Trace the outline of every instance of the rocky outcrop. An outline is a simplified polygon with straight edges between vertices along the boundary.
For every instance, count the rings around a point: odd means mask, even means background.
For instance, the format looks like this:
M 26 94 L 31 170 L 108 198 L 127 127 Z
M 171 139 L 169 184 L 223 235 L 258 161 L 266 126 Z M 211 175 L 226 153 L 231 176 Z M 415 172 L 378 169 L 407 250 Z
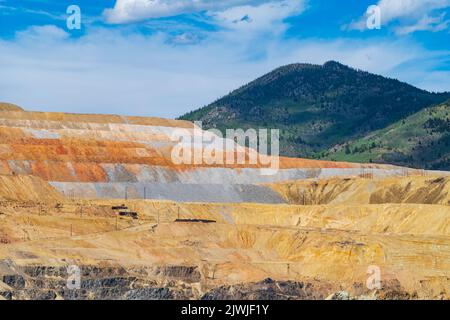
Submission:
M 268 278 L 260 282 L 234 285 L 230 286 L 222 286 L 212 290 L 202 296 L 201 300 L 311 300 L 324 299 L 331 288 L 325 284 L 290 281 L 278 281 Z
M 4 283 L 9 286 L 8 290 L 0 289 L 0 296 L 10 300 L 22 299 L 43 300 L 65 299 L 70 300 L 108 300 L 121 299 L 138 300 L 161 299 L 195 299 L 197 294 L 191 285 L 200 281 L 200 274 L 195 267 L 175 266 L 164 266 L 138 270 L 140 269 L 127 270 L 121 267 L 102 267 L 85 265 L 80 267 L 80 278 L 79 287 L 68 287 L 69 275 L 67 267 L 43 266 L 27 266 L 14 268 L 22 274 L 7 274 L 2 277 Z
M 220 286 L 211 289 L 202 294 L 198 289 L 198 284 L 205 282 L 196 267 L 182 266 L 167 266 L 150 268 L 146 270 L 133 269 L 127 270 L 121 267 L 80 266 L 81 274 L 79 287 L 68 287 L 69 276 L 67 267 L 39 266 L 15 267 L 21 274 L 14 274 L 2 275 L 3 283 L 9 286 L 8 290 L 0 287 L 0 296 L 8 300 L 53 300 L 57 299 L 74 300 L 177 300 L 184 299 L 219 300 L 321 300 L 325 299 L 338 300 L 365 299 L 405 300 L 417 298 L 416 294 L 407 292 L 401 285 L 398 280 L 385 281 L 379 290 L 369 290 L 360 283 L 355 283 L 349 291 L 338 291 L 334 284 L 316 280 L 308 281 L 297 281 L 275 280 L 270 278 L 257 282 Z

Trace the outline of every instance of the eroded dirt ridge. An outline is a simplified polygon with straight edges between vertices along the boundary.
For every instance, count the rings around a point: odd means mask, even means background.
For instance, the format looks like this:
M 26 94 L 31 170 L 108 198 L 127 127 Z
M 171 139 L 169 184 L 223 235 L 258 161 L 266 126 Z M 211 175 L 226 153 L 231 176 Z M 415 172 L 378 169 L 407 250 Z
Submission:
M 334 179 L 311 180 L 311 179 L 284 182 L 268 185 L 280 195 L 288 202 L 294 204 L 310 205 L 317 204 L 345 204 L 349 205 L 393 203 L 432 204 L 450 205 L 450 177 L 444 176 L 433 176 L 429 177 L 417 176 L 413 176 L 407 179 L 390 178 L 378 179 L 360 179 L 356 178 Z

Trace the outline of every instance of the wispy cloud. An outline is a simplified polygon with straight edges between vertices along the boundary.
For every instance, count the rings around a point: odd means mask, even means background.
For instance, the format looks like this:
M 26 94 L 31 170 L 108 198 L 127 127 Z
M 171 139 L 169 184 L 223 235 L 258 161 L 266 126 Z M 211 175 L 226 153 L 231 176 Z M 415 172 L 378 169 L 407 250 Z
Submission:
M 16 32 L 16 37 L 17 41 L 22 43 L 27 42 L 31 44 L 36 44 L 36 41 L 39 41 L 41 46 L 42 44 L 47 45 L 51 42 L 67 39 L 69 35 L 66 31 L 53 25 L 46 25 L 42 26 L 30 26 L 27 30 Z
M 396 32 L 399 34 L 409 34 L 418 31 L 429 31 L 436 32 L 445 30 L 449 28 L 450 24 L 450 19 L 446 19 L 446 12 L 441 14 L 433 17 L 426 15 L 419 20 L 413 24 L 402 26 L 397 27 Z
M 257 2 L 264 2 L 261 0 L 229 0 L 225 1 L 209 0 L 116 0 L 114 7 L 110 9 L 106 9 L 104 12 L 106 19 L 109 23 L 126 23 L 139 21 L 151 18 L 156 18 L 173 16 L 185 13 L 189 13 L 208 10 L 213 10 L 224 9 L 238 5 L 247 4 L 251 4 Z
M 106 22 L 114 24 L 120 24 L 165 17 L 171 17 L 182 14 L 191 13 L 203 13 L 202 18 L 204 22 L 223 28 L 239 30 L 242 32 L 250 32 L 271 30 L 280 33 L 286 29 L 286 25 L 283 24 L 283 20 L 290 16 L 297 15 L 303 12 L 305 0 L 229 0 L 225 1 L 199 0 L 117 0 L 114 7 L 104 11 L 104 15 Z
M 288 0 L 284 1 L 270 1 L 266 3 L 255 5 L 236 6 L 222 11 L 210 11 L 208 15 L 212 17 L 214 22 L 225 28 L 243 31 L 265 31 L 270 30 L 275 33 L 284 31 L 288 27 L 282 22 L 288 17 L 301 14 L 304 10 L 305 4 L 303 0 Z
M 445 18 L 445 10 L 450 8 L 450 0 L 379 0 L 377 5 L 380 9 L 382 26 L 392 26 L 397 34 L 406 34 L 418 31 L 440 31 L 446 29 L 450 23 Z M 366 31 L 366 21 L 369 15 L 366 13 L 357 20 L 345 26 L 345 29 Z
M 288 63 L 304 62 L 321 64 L 329 60 L 337 60 L 354 67 L 399 79 L 429 90 L 450 90 L 449 73 L 445 68 L 450 52 L 429 50 L 411 37 L 399 37 L 389 34 L 381 38 L 344 38 L 347 34 L 331 38 L 317 36 L 309 39 L 288 36 L 289 18 L 301 14 L 307 9 L 307 0 L 243 0 L 229 1 L 123 0 L 116 3 L 114 10 L 122 5 L 137 3 L 114 18 L 122 23 L 144 19 L 141 23 L 124 25 L 90 24 L 83 33 L 75 33 L 50 25 L 31 26 L 0 42 L 0 97 L 28 108 L 69 111 L 147 115 L 174 117 L 204 105 L 275 68 Z M 413 20 L 403 20 L 401 25 L 396 24 L 402 11 L 397 8 L 390 15 L 393 26 L 406 28 L 397 32 L 410 33 L 416 30 L 435 30 L 446 27 L 446 16 L 439 11 L 421 9 L 429 13 L 421 16 L 411 12 L 402 16 Z M 146 3 L 165 3 L 167 10 L 158 12 L 154 7 L 136 10 Z M 195 13 L 174 18 L 161 18 L 185 12 Z M 442 10 L 442 3 L 433 9 Z M 108 10 L 105 15 L 114 14 Z
M 253 39 L 225 36 L 222 32 L 210 34 L 200 42 L 193 41 L 187 36 L 177 37 L 178 41 L 184 42 L 183 46 L 173 45 L 172 36 L 164 33 L 159 33 L 146 36 L 138 33 L 122 32 L 120 28 L 93 28 L 85 35 L 78 38 L 67 38 L 67 32 L 52 26 L 39 26 L 18 33 L 14 40 L 0 41 L 0 66 L 2 73 L 0 80 L 0 95 L 2 99 L 20 104 L 27 108 L 69 111 L 147 115 L 174 117 L 206 104 L 247 82 L 281 65 L 297 62 L 323 63 L 328 60 L 337 60 L 358 68 L 398 78 L 420 86 L 424 84 L 429 89 L 443 89 L 450 90 L 449 83 L 441 80 L 446 76 L 445 71 L 433 71 L 442 56 L 448 57 L 448 52 L 432 53 L 411 41 L 392 41 L 388 39 L 359 40 L 355 39 L 311 40 L 282 40 L 276 37 L 268 38 L 263 42 L 257 35 Z M 428 59 L 426 64 L 420 63 L 424 57 Z M 432 87 L 434 78 L 438 86 Z M 238 33 L 230 31 L 234 36 Z
M 0 14 L 5 15 L 14 14 L 19 12 L 22 13 L 45 16 L 54 20 L 63 20 L 66 18 L 64 14 L 56 14 L 49 11 L 43 10 L 39 10 L 31 9 L 24 7 L 19 7 L 7 5 L 0 5 Z M 0 1 L 1 4 L 3 2 L 1 1 Z

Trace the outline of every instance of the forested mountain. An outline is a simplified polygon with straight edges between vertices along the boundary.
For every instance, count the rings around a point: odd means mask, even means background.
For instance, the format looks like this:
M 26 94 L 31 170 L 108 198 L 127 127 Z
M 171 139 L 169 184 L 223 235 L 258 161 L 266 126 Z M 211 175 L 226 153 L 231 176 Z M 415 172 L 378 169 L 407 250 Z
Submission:
M 281 130 L 280 150 L 283 155 L 299 157 L 319 158 L 332 157 L 341 147 L 400 121 L 428 107 L 442 102 L 450 98 L 450 93 L 432 93 L 396 80 L 354 69 L 331 60 L 323 65 L 301 64 L 293 64 L 281 67 L 259 78 L 204 107 L 180 117 L 187 120 L 202 120 L 204 128 L 217 128 L 223 130 L 227 128 L 277 128 Z M 340 159 L 353 158 L 344 152 L 335 155 Z M 368 156 L 359 158 L 369 161 Z

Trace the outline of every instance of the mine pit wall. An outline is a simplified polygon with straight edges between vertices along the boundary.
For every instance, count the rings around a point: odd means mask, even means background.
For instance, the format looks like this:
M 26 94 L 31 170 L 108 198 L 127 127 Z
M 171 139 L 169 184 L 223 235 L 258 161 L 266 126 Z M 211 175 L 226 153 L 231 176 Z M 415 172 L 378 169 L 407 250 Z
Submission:
M 107 124 L 112 123 L 125 126 L 130 125 L 155 126 L 173 127 L 192 128 L 193 126 L 192 122 L 180 120 L 175 120 L 152 117 L 125 116 L 102 114 L 82 114 L 53 112 L 45 112 L 25 111 L 19 107 L 9 108 L 8 109 L 0 108 L 0 118 L 13 123 L 15 122 L 28 121 L 38 123 L 42 129 L 46 123 L 53 123 L 53 122 L 65 124 L 70 123 L 88 123 Z
M 37 177 L 32 176 L 10 175 L 0 175 L 0 200 L 17 201 L 59 201 L 63 200 L 63 196 L 54 188 L 50 186 L 47 182 Z
M 96 163 L 90 162 L 30 160 L 8 160 L 0 162 L 0 174 L 13 174 L 34 175 L 48 181 L 61 182 L 106 182 L 110 183 L 121 182 L 143 182 L 176 183 L 243 184 L 253 184 L 272 183 L 293 180 L 316 179 L 325 179 L 335 177 L 349 177 L 366 176 L 376 178 L 395 176 L 400 177 L 407 175 L 418 175 L 423 174 L 448 176 L 450 172 L 424 171 L 401 168 L 389 168 L 385 169 L 375 168 L 368 169 L 358 168 L 299 168 L 285 169 L 281 168 L 273 175 L 263 175 L 261 169 L 253 168 L 192 167 L 180 168 L 170 166 L 133 163 Z
M 245 184 L 238 185 L 226 184 L 222 185 L 218 184 L 209 184 L 155 183 L 77 183 L 51 182 L 50 184 L 65 195 L 67 197 L 93 199 L 145 199 L 170 200 L 180 202 L 225 202 L 238 203 L 243 202 L 266 203 L 285 203 L 282 197 L 271 189 L 267 187 Z
M 32 175 L 47 181 L 66 196 L 77 198 L 157 199 L 190 202 L 237 202 L 282 203 L 287 201 L 270 187 L 258 185 L 292 180 L 323 179 L 334 177 L 361 176 L 374 178 L 412 174 L 421 174 L 421 171 L 385 165 L 370 164 L 365 165 L 300 159 L 280 158 L 280 169 L 275 175 L 265 176 L 257 166 L 250 168 L 241 168 L 242 166 L 225 167 L 173 166 L 170 150 L 174 143 L 171 138 L 176 129 L 184 128 L 194 135 L 193 124 L 189 122 L 154 118 L 126 117 L 114 115 L 97 115 L 31 112 L 24 112 L 14 106 L 6 106 L 0 113 L 0 174 L 11 175 Z
M 308 205 L 357 205 L 393 203 L 429 204 L 442 205 L 446 206 L 450 205 L 450 177 L 448 175 L 432 176 L 390 177 L 382 179 L 363 179 L 359 178 L 337 179 L 309 180 L 301 180 L 271 184 L 267 185 L 282 196 L 285 201 L 291 204 Z
M 283 203 L 287 202 L 271 188 L 257 184 L 279 182 L 289 180 L 319 179 L 340 176 L 358 176 L 363 172 L 359 169 L 338 169 L 334 168 L 314 169 L 281 169 L 277 174 L 270 176 L 264 176 L 259 169 L 196 168 L 191 170 L 177 171 L 164 167 L 140 166 L 131 171 L 129 165 L 104 165 L 108 182 L 86 182 L 88 183 L 51 181 L 51 185 L 68 197 L 78 198 L 147 199 L 170 200 L 184 202 L 228 202 L 237 203 L 244 202 L 267 203 Z M 386 170 L 381 169 L 372 169 L 373 176 L 380 177 L 403 174 L 401 169 Z
M 69 275 L 66 266 L 41 266 L 32 266 L 7 268 L 6 273 L 0 270 L 0 300 L 54 300 L 58 299 L 71 300 L 186 300 L 194 299 L 209 300 L 284 300 L 288 299 L 311 300 L 330 298 L 346 300 L 350 298 L 357 299 L 411 299 L 416 297 L 408 293 L 397 280 L 382 281 L 382 288 L 378 290 L 368 290 L 362 283 L 354 282 L 352 291 L 348 292 L 338 291 L 339 287 L 325 281 L 316 280 L 304 281 L 279 281 L 269 278 L 256 282 L 248 282 L 221 286 L 209 285 L 205 283 L 206 279 L 197 266 L 186 266 L 178 265 L 147 268 L 138 267 L 130 269 L 116 266 L 102 267 L 87 265 L 80 266 L 80 288 L 70 289 L 67 285 Z
M 2 165 L 2 171 L 7 167 L 16 174 L 34 175 L 47 181 L 57 190 L 67 197 L 77 198 L 122 199 L 150 199 L 169 200 L 185 202 L 228 202 L 283 203 L 292 201 L 287 199 L 276 190 L 261 184 L 281 183 L 285 181 L 305 181 L 309 179 L 327 179 L 335 177 L 351 177 L 362 176 L 369 173 L 371 178 L 398 177 L 404 176 L 406 170 L 402 168 L 384 169 L 338 168 L 292 169 L 281 169 L 274 175 L 262 175 L 260 169 L 248 168 L 209 168 L 201 167 L 179 170 L 165 166 L 155 166 L 139 164 L 117 164 L 109 163 L 97 164 L 66 162 L 58 162 L 59 167 L 50 162 L 37 163 L 36 161 L 18 160 L 8 160 L 7 165 Z M 409 170 L 413 174 L 419 174 L 415 170 Z M 443 175 L 449 173 L 439 173 Z
M 41 299 L 45 298 L 84 299 L 138 299 L 198 299 L 211 291 L 210 298 L 243 298 L 238 291 L 236 296 L 231 291 L 224 295 L 213 289 L 218 285 L 248 286 L 248 281 L 259 281 L 270 276 L 277 280 L 307 281 L 307 279 L 316 279 L 315 275 L 323 275 L 322 279 L 336 284 L 319 290 L 306 286 L 323 299 L 335 292 L 359 283 L 361 288 L 365 288 L 367 265 L 371 264 L 380 265 L 383 271 L 383 281 L 391 279 L 390 275 L 400 275 L 398 282 L 412 295 L 417 287 L 425 293 L 426 280 L 419 285 L 417 280 L 431 275 L 431 281 L 438 281 L 439 286 L 432 285 L 433 293 L 424 296 L 430 298 L 437 298 L 448 283 L 445 276 L 448 269 L 448 241 L 428 236 L 427 220 L 437 212 L 417 209 L 416 214 L 405 219 L 405 207 L 398 207 L 398 213 L 389 210 L 381 219 L 375 218 L 377 211 L 372 211 L 355 226 L 354 218 L 359 218 L 364 209 L 354 208 L 350 214 L 344 207 L 339 214 L 333 207 L 327 212 L 312 213 L 311 220 L 302 214 L 302 226 L 309 226 L 333 228 L 331 218 L 336 215 L 348 217 L 347 226 L 343 228 L 341 219 L 337 219 L 334 227 L 356 231 L 351 232 L 317 229 L 280 228 L 253 226 L 247 224 L 261 223 L 260 212 L 255 212 L 255 207 L 267 207 L 267 218 L 276 219 L 271 206 L 250 204 L 245 206 L 248 214 L 254 215 L 240 222 L 247 225 L 163 223 L 152 232 L 146 230 L 136 233 L 125 232 L 122 239 L 116 234 L 105 234 L 99 243 L 92 239 L 71 243 L 77 247 L 74 253 L 85 247 L 95 260 L 101 252 L 111 259 L 112 266 L 119 249 L 138 254 L 143 264 L 126 264 L 121 268 L 110 268 L 108 264 L 92 265 L 88 253 L 84 265 L 80 265 L 82 273 L 82 290 L 67 290 L 65 267 L 51 267 L 47 259 L 30 258 L 33 265 L 16 268 L 16 272 L 2 271 L 0 262 L 0 294 L 9 299 Z M 66 256 L 69 247 L 61 240 L 56 243 L 34 242 L 36 252 L 28 246 L 17 246 L 19 256 L 24 258 L 27 252 L 45 256 L 47 252 L 52 252 L 52 259 Z M 444 228 L 446 212 L 442 211 L 438 220 L 441 224 L 439 234 L 449 234 Z M 362 235 L 355 230 L 366 231 L 383 230 L 389 234 L 371 235 Z M 298 292 L 286 292 L 282 295 L 304 299 L 303 289 Z M 160 246 L 154 252 L 154 242 L 149 239 L 174 246 Z M 388 233 L 406 232 L 411 236 L 404 238 Z M 197 213 L 204 205 L 192 204 L 192 212 Z M 406 270 L 409 275 L 414 274 L 414 282 L 398 269 Z M 402 228 L 397 230 L 385 230 L 385 225 Z M 1 281 L 13 288 L 1 290 Z M 264 285 L 261 289 L 262 295 L 272 288 Z M 243 213 L 234 213 L 234 219 L 242 219 Z M 178 256 L 194 257 L 181 262 Z M 112 251 L 108 254 L 104 250 L 104 244 Z M 227 255 L 233 256 L 235 260 L 227 261 Z M 390 264 L 383 265 L 386 255 Z M 133 261 L 132 253 L 129 258 L 125 261 Z M 135 245 L 148 245 L 135 249 Z M 165 264 L 160 264 L 162 256 L 165 260 Z M 302 207 L 303 211 L 315 208 Z M 423 217 L 423 212 L 429 213 L 428 217 Z M 153 259 L 156 252 L 158 263 Z M 269 297 L 251 295 L 255 298 Z M 282 215 L 290 216 L 282 210 Z M 104 237 L 112 237 L 106 242 Z M 402 252 L 401 247 L 409 248 Z M 274 224 L 266 219 L 268 225 Z
M 90 265 L 79 266 L 80 270 L 80 288 L 69 289 L 67 285 L 69 277 L 68 266 L 46 266 L 42 265 L 28 266 L 11 266 L 10 262 L 0 260 L 0 298 L 11 300 L 52 300 L 56 299 L 75 300 L 113 300 L 122 299 L 129 300 L 180 299 L 197 299 L 201 297 L 196 285 L 201 279 L 201 274 L 196 266 L 173 265 L 127 268 L 115 266 L 102 267 Z M 179 282 L 184 283 L 180 287 Z

